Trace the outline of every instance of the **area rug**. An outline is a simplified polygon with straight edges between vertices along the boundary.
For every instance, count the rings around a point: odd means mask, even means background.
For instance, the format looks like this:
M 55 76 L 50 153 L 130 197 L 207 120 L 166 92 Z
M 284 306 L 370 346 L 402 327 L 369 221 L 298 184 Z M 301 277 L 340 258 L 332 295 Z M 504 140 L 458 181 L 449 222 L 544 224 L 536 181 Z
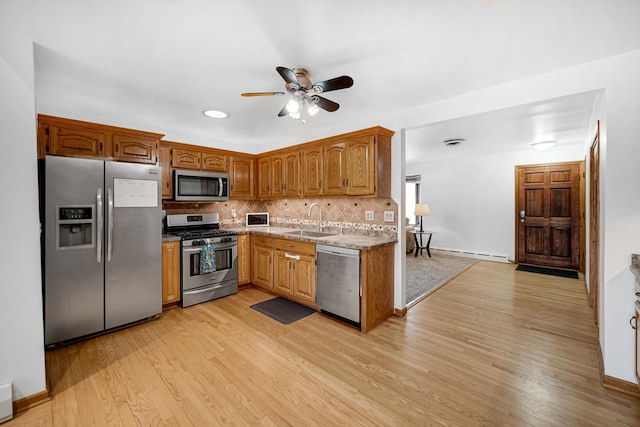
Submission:
M 476 259 L 432 252 L 432 257 L 422 256 L 415 257 L 412 253 L 408 254 L 406 258 L 406 301 L 409 303 L 426 295 L 434 291 L 453 277 L 477 261 Z
M 283 324 L 289 324 L 301 319 L 315 312 L 315 310 L 277 296 L 276 298 L 252 305 L 249 307 Z
M 519 264 L 516 269 L 516 270 L 556 276 L 563 277 L 578 279 L 579 278 L 578 273 L 574 271 L 564 270 L 552 268 L 541 267 Z

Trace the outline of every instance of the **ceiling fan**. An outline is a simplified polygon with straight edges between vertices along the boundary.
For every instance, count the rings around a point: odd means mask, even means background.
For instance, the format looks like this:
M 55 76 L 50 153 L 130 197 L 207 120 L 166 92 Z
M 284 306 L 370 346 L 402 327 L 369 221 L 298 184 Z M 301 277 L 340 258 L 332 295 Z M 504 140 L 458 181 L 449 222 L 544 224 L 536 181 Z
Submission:
M 285 81 L 285 90 L 293 96 L 278 114 L 279 117 L 288 116 L 297 119 L 301 118 L 304 123 L 307 117 L 315 115 L 320 108 L 330 112 L 337 111 L 340 105 L 319 95 L 319 94 L 330 91 L 348 88 L 353 85 L 353 79 L 348 76 L 342 76 L 316 83 L 312 83 L 309 78 L 310 72 L 303 68 L 296 68 L 293 70 L 283 67 L 276 67 L 276 70 Z M 285 95 L 285 92 L 251 92 L 240 94 L 245 97 Z

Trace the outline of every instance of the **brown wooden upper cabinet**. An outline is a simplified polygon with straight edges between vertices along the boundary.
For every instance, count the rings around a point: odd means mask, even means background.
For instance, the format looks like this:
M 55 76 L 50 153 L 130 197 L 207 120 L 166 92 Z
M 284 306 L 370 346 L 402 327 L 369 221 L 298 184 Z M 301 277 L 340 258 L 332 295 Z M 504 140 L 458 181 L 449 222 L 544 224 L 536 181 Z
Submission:
M 192 169 L 222 172 L 227 172 L 227 162 L 228 156 L 223 154 L 218 153 L 213 150 L 196 150 L 185 148 L 176 148 L 174 147 L 172 151 L 172 166 L 176 169 Z
M 363 196 L 376 197 L 390 197 L 391 137 L 394 133 L 381 127 L 377 127 L 299 145 L 295 151 L 290 149 L 275 151 L 258 159 L 258 198 L 269 198 Z
M 131 135 L 114 134 L 112 138 L 114 158 L 120 161 L 143 163 L 157 163 L 158 150 L 159 144 L 159 138 L 153 138 Z
M 38 115 L 38 154 L 41 158 L 47 155 L 54 155 L 93 158 L 102 158 L 128 162 L 145 163 L 157 163 L 158 157 L 159 141 L 164 135 L 141 131 L 51 116 Z
M 255 199 L 255 175 L 254 171 L 255 165 L 255 161 L 253 157 L 245 156 L 237 156 L 231 155 L 229 159 L 230 196 L 233 199 Z
M 322 195 L 323 165 L 323 155 L 324 151 L 323 147 L 314 147 L 301 150 L 301 171 L 302 177 L 301 181 L 302 185 L 302 192 L 305 197 L 314 197 Z
M 268 156 L 258 158 L 258 189 L 257 193 L 258 198 L 262 199 L 271 198 L 271 158 L 272 157 Z
M 164 144 L 160 144 L 158 158 L 158 162 L 162 169 L 162 199 L 169 199 L 173 198 L 173 182 L 172 178 L 171 157 L 171 147 Z

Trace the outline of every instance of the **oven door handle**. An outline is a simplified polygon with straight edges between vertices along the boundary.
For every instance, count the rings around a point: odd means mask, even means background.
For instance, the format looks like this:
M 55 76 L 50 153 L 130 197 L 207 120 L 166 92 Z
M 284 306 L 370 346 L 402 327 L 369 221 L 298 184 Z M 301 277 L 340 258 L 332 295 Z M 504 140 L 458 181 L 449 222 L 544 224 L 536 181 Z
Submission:
M 209 287 L 205 289 L 197 290 L 193 291 L 189 291 L 189 290 L 183 292 L 186 294 L 192 295 L 197 294 L 208 292 L 212 290 L 215 290 L 220 288 L 224 286 L 222 285 L 216 285 L 218 286 Z
M 236 246 L 238 246 L 234 243 L 232 244 L 213 244 L 214 250 L 217 251 L 223 250 L 230 249 Z M 190 253 L 201 252 L 204 247 L 207 247 L 205 246 L 201 247 L 193 248 L 183 248 L 183 252 Z

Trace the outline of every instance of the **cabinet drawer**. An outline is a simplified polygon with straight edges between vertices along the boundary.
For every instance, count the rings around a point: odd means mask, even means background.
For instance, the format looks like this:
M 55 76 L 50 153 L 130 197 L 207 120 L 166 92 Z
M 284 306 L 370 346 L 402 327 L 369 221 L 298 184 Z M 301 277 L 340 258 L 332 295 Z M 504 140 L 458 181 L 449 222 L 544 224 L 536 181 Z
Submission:
M 273 248 L 274 239 L 271 237 L 262 236 L 258 236 L 254 235 L 253 237 L 252 235 L 252 241 L 254 246 L 260 246 L 269 248 Z
M 274 244 L 276 250 L 301 254 L 305 254 L 315 256 L 316 251 L 316 247 L 315 243 L 304 242 L 285 239 L 275 239 Z

